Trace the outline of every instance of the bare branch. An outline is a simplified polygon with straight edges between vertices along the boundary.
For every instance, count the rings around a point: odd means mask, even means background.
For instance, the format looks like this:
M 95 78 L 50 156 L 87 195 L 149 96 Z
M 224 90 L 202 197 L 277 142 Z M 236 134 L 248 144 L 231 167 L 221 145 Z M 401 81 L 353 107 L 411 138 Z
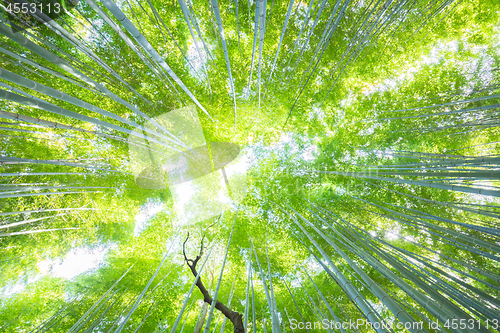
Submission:
M 224 304 L 217 300 L 214 307 L 223 313 L 226 318 L 228 318 L 233 324 L 234 329 L 234 333 L 245 333 L 243 322 L 243 315 L 237 312 L 230 309 Z M 203 236 L 200 246 L 200 251 L 198 256 L 193 260 L 187 258 L 185 250 L 185 245 L 189 238 L 189 233 L 183 245 L 183 252 L 186 263 L 195 277 L 199 275 L 196 269 L 196 265 L 203 255 L 204 245 L 205 236 Z M 203 295 L 203 299 L 205 303 L 212 304 L 213 300 L 208 291 L 204 285 L 200 276 L 196 284 L 198 288 Z
M 186 239 L 183 244 L 183 254 L 186 261 L 187 262 L 189 261 L 186 255 L 185 249 L 185 245 L 189 238 L 189 231 L 186 238 Z

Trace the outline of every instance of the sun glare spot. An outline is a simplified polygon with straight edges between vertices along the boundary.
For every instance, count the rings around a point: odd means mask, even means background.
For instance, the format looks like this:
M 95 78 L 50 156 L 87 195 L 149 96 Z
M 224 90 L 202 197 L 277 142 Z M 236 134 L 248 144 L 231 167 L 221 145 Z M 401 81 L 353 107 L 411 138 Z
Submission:
M 53 260 L 49 259 L 42 261 L 39 265 L 40 268 L 49 269 L 53 276 L 64 278 L 69 280 L 79 275 L 88 271 L 93 270 L 104 264 L 104 256 L 116 245 L 101 245 L 94 248 L 86 247 L 75 248 L 70 251 L 64 259 L 59 259 Z
M 163 203 L 155 201 L 149 201 L 141 207 L 139 212 L 135 218 L 134 236 L 138 236 L 148 227 L 148 223 L 151 219 L 155 217 L 155 215 L 163 210 Z

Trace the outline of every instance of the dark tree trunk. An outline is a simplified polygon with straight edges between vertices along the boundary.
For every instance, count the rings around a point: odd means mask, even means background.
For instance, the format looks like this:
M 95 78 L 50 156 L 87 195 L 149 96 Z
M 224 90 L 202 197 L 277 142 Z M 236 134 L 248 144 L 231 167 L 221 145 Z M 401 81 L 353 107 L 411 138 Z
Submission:
M 234 333 L 245 333 L 245 330 L 243 322 L 243 315 L 238 312 L 234 311 L 229 308 L 224 304 L 219 301 L 216 301 L 215 308 L 222 312 L 223 315 L 232 322 L 234 329 Z M 185 253 L 185 245 L 189 237 L 189 233 L 183 245 L 183 252 L 186 263 L 190 269 L 195 278 L 198 274 L 196 267 L 199 260 L 203 254 L 203 238 L 200 247 L 200 253 L 194 260 L 188 259 Z M 208 303 L 210 305 L 212 304 L 213 300 L 208 291 L 203 284 L 202 280 L 200 276 L 196 284 L 198 288 L 203 295 L 204 302 Z

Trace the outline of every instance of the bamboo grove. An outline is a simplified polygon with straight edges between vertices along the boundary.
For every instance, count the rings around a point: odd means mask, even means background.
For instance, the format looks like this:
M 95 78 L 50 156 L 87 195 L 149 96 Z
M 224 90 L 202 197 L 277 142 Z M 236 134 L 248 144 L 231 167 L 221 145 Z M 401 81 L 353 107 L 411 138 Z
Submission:
M 500 129 L 500 3 L 496 0 L 247 0 L 82 0 L 65 4 L 58 18 L 50 19 L 39 8 L 29 15 L 7 11 L 11 2 L 4 0 L 0 18 L 0 332 L 274 332 L 461 332 L 500 332 Z M 152 150 L 149 145 L 182 152 L 188 145 L 157 117 L 187 106 L 197 110 L 206 141 L 237 143 L 248 158 L 246 197 L 234 207 L 208 219 L 190 223 L 177 223 L 173 189 L 149 189 L 136 185 L 130 148 Z M 70 278 L 57 274 L 57 267 L 79 249 L 104 252 L 101 264 Z M 148 216 L 143 227 L 137 232 L 138 216 L 154 206 L 160 208 Z M 20 5 L 40 2 L 15 0 Z

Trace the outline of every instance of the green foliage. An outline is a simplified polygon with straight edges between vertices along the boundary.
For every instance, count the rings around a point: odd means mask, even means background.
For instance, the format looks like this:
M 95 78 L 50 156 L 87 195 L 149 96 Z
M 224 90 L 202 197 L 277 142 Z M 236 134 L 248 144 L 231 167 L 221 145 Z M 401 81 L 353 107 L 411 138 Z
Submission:
M 214 247 L 200 278 L 212 296 L 216 288 L 231 229 L 235 224 L 217 300 L 225 304 L 233 294 L 230 309 L 243 314 L 248 311 L 248 331 L 267 332 L 290 331 L 290 319 L 315 322 L 336 317 L 343 322 L 369 318 L 396 324 L 405 322 L 402 312 L 418 322 L 463 318 L 481 321 L 498 318 L 500 282 L 498 138 L 500 10 L 497 1 L 387 1 L 327 2 L 315 26 L 313 22 L 323 1 L 312 2 L 311 17 L 305 17 L 309 4 L 295 1 L 288 25 L 284 26 L 289 2 L 268 1 L 262 60 L 258 59 L 259 43 L 253 48 L 256 2 L 218 2 L 227 48 L 225 53 L 210 2 L 195 0 L 186 4 L 203 58 L 199 58 L 179 3 L 165 0 L 121 1 L 118 6 L 182 82 L 174 80 L 102 2 L 82 1 L 56 24 L 41 25 L 19 33 L 31 42 L 31 49 L 7 32 L 8 24 L 1 23 L 0 92 L 0 295 L 0 332 L 114 332 L 158 269 L 141 303 L 125 324 L 123 332 L 170 332 L 195 279 L 182 254 L 185 239 L 187 259 L 195 259 L 204 243 L 202 262 Z M 161 115 L 193 103 L 182 85 L 194 95 L 211 117 L 197 109 L 207 142 L 235 142 L 249 158 L 247 197 L 230 211 L 196 223 L 179 224 L 172 189 L 145 189 L 137 186 L 131 165 L 127 133 Z M 55 265 L 75 249 L 108 249 L 103 264 L 71 278 L 57 277 Z M 194 331 L 202 304 L 202 295 L 196 286 L 176 331 Z M 6 79 L 6 70 L 58 91 L 53 97 L 19 81 Z M 236 95 L 236 127 L 226 58 L 229 59 Z M 283 29 L 287 28 L 274 71 L 268 80 Z M 224 317 L 216 310 L 211 325 L 219 331 Z M 258 87 L 258 61 L 262 61 L 262 86 Z M 144 218 L 154 204 L 161 206 L 161 211 Z M 251 274 L 253 295 L 245 290 Z M 86 121 L 78 116 L 91 117 L 101 125 Z M 252 54 L 256 57 L 249 83 Z M 239 37 L 237 32 L 236 3 L 238 7 Z M 164 265 L 161 259 L 172 245 Z M 85 102 L 77 105 L 68 95 Z M 272 283 L 272 297 L 265 296 Z M 228 320 L 225 331 L 234 328 Z

